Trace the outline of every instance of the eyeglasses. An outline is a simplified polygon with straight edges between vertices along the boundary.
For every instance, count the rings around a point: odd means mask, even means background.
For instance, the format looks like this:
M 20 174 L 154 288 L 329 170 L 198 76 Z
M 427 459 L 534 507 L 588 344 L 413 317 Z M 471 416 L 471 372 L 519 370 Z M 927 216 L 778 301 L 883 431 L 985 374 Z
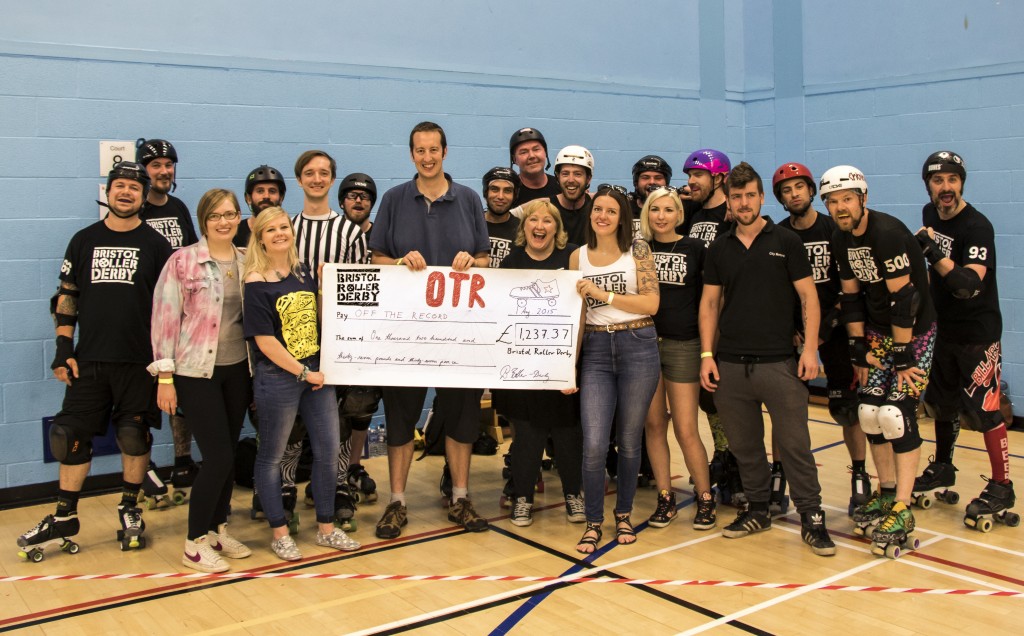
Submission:
M 240 217 L 240 213 L 237 211 L 233 211 L 222 214 L 220 213 L 211 213 L 207 218 L 207 222 L 218 222 L 224 219 L 230 221 L 234 221 Z
M 597 190 L 598 192 L 610 190 L 616 191 L 624 196 L 628 196 L 629 193 L 625 187 L 618 185 L 608 184 L 606 183 L 598 185 Z
M 659 189 L 663 189 L 671 193 L 679 193 L 681 189 L 673 186 L 667 185 L 662 185 L 652 184 L 646 187 L 648 193 L 652 193 L 654 191 Z
M 369 194 L 360 192 L 351 191 L 345 194 L 345 200 L 352 201 L 369 201 L 371 198 Z

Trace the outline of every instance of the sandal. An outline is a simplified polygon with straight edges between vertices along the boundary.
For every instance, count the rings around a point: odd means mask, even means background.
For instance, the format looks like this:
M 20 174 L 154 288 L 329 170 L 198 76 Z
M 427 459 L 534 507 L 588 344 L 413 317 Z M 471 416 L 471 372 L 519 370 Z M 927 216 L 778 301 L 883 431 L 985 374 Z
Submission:
M 602 529 L 600 523 L 595 523 L 587 522 L 585 531 L 576 548 L 577 552 L 588 555 L 596 552 L 598 543 L 602 540 Z
M 630 520 L 630 515 L 626 513 L 624 514 L 615 514 L 616 532 L 616 540 L 621 545 L 627 545 L 635 543 L 637 539 L 636 534 Z

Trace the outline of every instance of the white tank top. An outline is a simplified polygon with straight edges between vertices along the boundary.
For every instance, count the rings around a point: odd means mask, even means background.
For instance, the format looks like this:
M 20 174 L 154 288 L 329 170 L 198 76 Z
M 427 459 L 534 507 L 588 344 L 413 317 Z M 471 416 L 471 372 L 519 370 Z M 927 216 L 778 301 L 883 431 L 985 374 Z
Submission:
M 587 246 L 581 246 L 579 264 L 582 275 L 602 289 L 617 294 L 636 294 L 638 290 L 636 264 L 631 251 L 621 255 L 619 259 L 608 265 L 599 267 L 590 264 Z M 587 307 L 586 323 L 592 325 L 608 325 L 634 321 L 649 317 L 648 315 L 627 312 L 591 298 L 585 298 Z

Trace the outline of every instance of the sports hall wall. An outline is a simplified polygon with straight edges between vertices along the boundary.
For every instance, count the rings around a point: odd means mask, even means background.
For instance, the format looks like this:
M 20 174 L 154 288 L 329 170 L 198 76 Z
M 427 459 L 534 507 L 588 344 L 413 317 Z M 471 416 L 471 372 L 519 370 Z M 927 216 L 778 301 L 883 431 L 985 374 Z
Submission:
M 871 206 L 896 213 L 915 229 L 924 195 L 918 171 L 927 152 L 948 145 L 968 161 L 967 198 L 989 216 L 996 226 L 1004 320 L 1004 374 L 1018 403 L 1024 406 L 1024 248 L 1018 239 L 1024 224 L 1015 209 L 1024 197 L 1024 161 L 1019 150 L 1024 132 L 1024 51 L 1010 26 L 1024 23 L 1024 7 L 1016 3 L 935 1 L 922 10 L 915 3 L 861 2 L 853 17 L 846 2 L 746 0 L 651 0 L 640 5 L 604 0 L 576 3 L 470 0 L 319 3 L 295 9 L 273 2 L 143 4 L 114 0 L 98 4 L 56 0 L 20 4 L 0 22 L 0 439 L 0 504 L 34 485 L 56 480 L 56 465 L 43 463 L 41 418 L 58 410 L 63 391 L 50 374 L 54 332 L 47 311 L 65 246 L 73 233 L 97 219 L 98 141 L 150 137 L 169 138 L 180 152 L 176 194 L 193 210 L 205 189 L 226 186 L 241 194 L 243 177 L 256 165 L 267 162 L 290 176 L 295 157 L 306 148 L 324 148 L 337 159 L 340 173 L 367 171 L 382 190 L 413 176 L 406 146 L 409 128 L 424 118 L 439 122 L 448 132 L 447 173 L 475 189 L 487 168 L 508 163 L 507 140 L 513 131 L 529 124 L 545 132 L 553 156 L 565 144 L 585 144 L 596 156 L 595 182 L 629 184 L 631 164 L 644 154 L 656 152 L 678 167 L 691 149 L 711 145 L 750 162 L 765 176 L 781 161 L 803 160 L 817 173 L 836 163 L 854 163 L 869 175 Z M 158 434 L 153 457 L 163 466 L 172 456 L 167 427 Z M 100 457 L 93 464 L 94 476 L 119 471 L 117 457 Z M 285 208 L 298 212 L 302 193 L 291 178 Z M 781 213 L 769 196 L 768 214 Z

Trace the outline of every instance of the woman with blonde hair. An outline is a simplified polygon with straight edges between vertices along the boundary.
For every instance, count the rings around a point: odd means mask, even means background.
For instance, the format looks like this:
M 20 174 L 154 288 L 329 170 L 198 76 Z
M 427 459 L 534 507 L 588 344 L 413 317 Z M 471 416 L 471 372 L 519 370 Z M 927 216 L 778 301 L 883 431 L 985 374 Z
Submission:
M 338 410 L 334 391 L 322 391 L 325 376 L 319 370 L 319 291 L 309 271 L 299 262 L 291 219 L 282 208 L 274 207 L 262 211 L 255 221 L 247 252 L 245 275 L 245 337 L 253 343 L 254 373 L 253 386 L 260 425 L 260 443 L 255 464 L 255 482 L 262 506 L 273 534 L 271 548 L 281 560 L 295 561 L 303 558 L 290 534 L 281 495 L 280 463 L 297 414 L 301 415 L 310 437 L 314 459 L 311 478 L 318 528 L 316 544 L 344 551 L 357 550 L 361 545 L 334 526 L 334 498 L 339 440 Z

